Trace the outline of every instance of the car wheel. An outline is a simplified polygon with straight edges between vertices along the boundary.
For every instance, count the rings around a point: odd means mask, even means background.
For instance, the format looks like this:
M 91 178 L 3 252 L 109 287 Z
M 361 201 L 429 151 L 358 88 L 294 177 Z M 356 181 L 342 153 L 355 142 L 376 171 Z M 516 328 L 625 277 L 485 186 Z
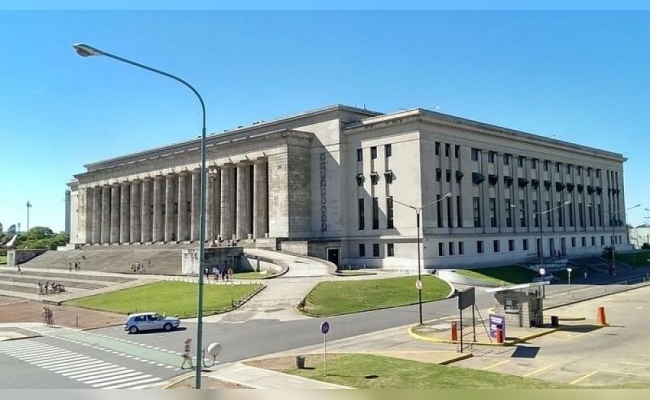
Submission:
M 138 332 L 138 328 L 135 326 L 131 326 L 129 329 L 129 333 L 134 334 Z
M 164 326 L 164 330 L 167 331 L 171 331 L 173 327 L 172 328 L 172 324 L 168 323 L 167 322 Z

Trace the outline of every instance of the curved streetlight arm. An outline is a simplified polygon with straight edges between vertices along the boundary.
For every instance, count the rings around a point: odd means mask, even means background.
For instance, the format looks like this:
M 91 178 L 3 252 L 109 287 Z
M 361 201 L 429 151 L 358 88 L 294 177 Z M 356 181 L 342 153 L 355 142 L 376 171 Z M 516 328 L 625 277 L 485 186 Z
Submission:
M 394 199 L 394 198 L 387 196 L 387 198 L 392 199 L 393 202 L 400 204 L 404 206 L 412 209 L 419 213 L 424 209 L 434 204 L 438 203 L 452 195 L 451 193 L 447 193 L 442 197 L 441 198 L 419 207 L 414 206 Z
M 510 208 L 514 208 L 523 210 L 526 212 L 533 213 L 537 215 L 543 215 L 553 211 L 561 208 L 572 203 L 570 200 L 562 204 L 553 208 L 543 211 L 535 211 L 524 208 L 519 207 L 516 205 L 511 205 Z
M 206 124 L 205 107 L 204 101 L 196 89 L 190 84 L 184 80 L 176 76 L 166 72 L 123 58 L 85 44 L 74 44 L 73 47 L 78 55 L 83 57 L 98 56 L 103 55 L 134 66 L 168 77 L 175 80 L 189 88 L 197 97 L 199 99 L 202 109 L 204 128 Z

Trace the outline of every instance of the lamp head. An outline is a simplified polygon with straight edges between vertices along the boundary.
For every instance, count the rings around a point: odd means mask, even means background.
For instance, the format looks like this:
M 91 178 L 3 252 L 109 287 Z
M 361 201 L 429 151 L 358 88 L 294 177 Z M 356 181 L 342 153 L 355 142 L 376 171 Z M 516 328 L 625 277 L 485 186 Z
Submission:
M 76 53 L 80 56 L 85 57 L 101 55 L 103 54 L 101 51 L 88 45 L 84 44 L 76 43 L 78 44 L 73 44 L 73 47 Z
M 453 196 L 452 195 L 450 192 L 448 193 L 443 197 L 446 198 Z
M 567 205 L 571 204 L 571 200 L 569 200 L 567 201 L 562 205 Z

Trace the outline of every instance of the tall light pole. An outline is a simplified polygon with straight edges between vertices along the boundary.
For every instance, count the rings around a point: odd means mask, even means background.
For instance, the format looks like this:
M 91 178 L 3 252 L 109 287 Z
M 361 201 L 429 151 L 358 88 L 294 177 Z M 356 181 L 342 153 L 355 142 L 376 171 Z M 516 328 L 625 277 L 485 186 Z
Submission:
M 641 206 L 641 204 L 637 204 L 637 205 L 630 207 L 626 209 L 615 212 L 609 212 L 610 216 L 611 225 L 612 225 L 611 248 L 611 271 L 613 275 L 615 272 L 615 242 L 616 244 L 615 235 L 615 229 L 616 225 L 615 220 L 611 215 L 616 215 L 621 213 Z
M 416 214 L 417 245 L 417 255 L 418 277 L 418 284 L 417 288 L 418 292 L 419 316 L 419 324 L 423 325 L 422 298 L 421 272 L 420 247 L 420 215 L 422 210 L 447 198 L 451 196 L 451 193 L 447 193 L 441 198 L 429 203 L 422 206 L 418 207 L 398 201 L 393 199 L 393 201 L 414 210 Z
M 29 232 L 29 217 L 30 209 L 32 206 L 30 202 L 31 201 L 27 201 L 26 205 L 27 211 L 27 232 Z
M 173 79 L 190 89 L 197 97 L 200 103 L 202 111 L 202 129 L 200 159 L 200 195 L 199 212 L 200 216 L 199 229 L 199 259 L 198 282 L 197 307 L 197 327 L 195 388 L 200 390 L 201 386 L 202 339 L 202 320 L 203 298 L 203 278 L 205 239 L 205 202 L 206 170 L 206 113 L 203 99 L 194 87 L 184 80 L 178 77 L 163 71 L 129 60 L 103 51 L 85 44 L 74 44 L 73 47 L 77 54 L 83 57 L 96 56 L 105 56 Z
M 527 212 L 533 212 L 539 224 L 539 245 L 540 269 L 544 269 L 543 246 L 543 225 L 542 216 L 548 213 L 566 206 L 571 204 L 571 200 L 569 200 L 560 205 L 550 209 L 543 211 L 533 211 L 526 209 L 521 209 Z M 511 208 L 517 208 L 517 205 L 510 205 Z

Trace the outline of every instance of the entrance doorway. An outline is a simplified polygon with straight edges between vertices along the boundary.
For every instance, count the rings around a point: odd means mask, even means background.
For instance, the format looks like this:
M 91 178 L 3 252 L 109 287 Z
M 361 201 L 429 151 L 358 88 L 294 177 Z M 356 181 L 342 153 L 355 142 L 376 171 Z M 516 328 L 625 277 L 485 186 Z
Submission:
M 339 267 L 340 257 L 340 248 L 327 248 L 327 259 L 328 261 L 333 263 L 338 267 Z

